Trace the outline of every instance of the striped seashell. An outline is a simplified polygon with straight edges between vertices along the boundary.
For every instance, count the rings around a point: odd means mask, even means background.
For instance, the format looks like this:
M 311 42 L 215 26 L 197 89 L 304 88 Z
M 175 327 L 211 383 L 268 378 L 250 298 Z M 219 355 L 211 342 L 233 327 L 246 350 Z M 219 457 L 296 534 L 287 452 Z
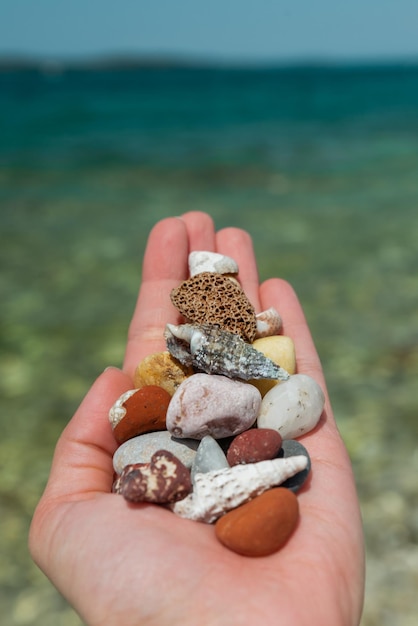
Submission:
M 238 335 L 222 329 L 217 325 L 205 324 L 199 325 L 185 324 L 176 326 L 168 323 L 164 334 L 169 352 L 184 365 L 191 365 L 201 372 L 222 375 L 235 379 L 247 380 L 256 379 L 272 379 L 287 380 L 290 376 L 288 372 L 276 364 L 243 340 Z
M 279 334 L 281 330 L 282 326 L 282 319 L 279 313 L 274 307 L 270 307 L 270 308 L 256 315 L 256 333 L 255 337 L 256 339 Z
M 303 454 L 291 457 L 274 459 L 243 465 L 239 464 L 230 468 L 215 470 L 205 473 L 195 474 L 193 491 L 187 497 L 171 506 L 171 510 L 181 517 L 196 521 L 211 523 L 215 521 L 222 515 L 261 494 L 271 488 L 279 485 L 289 478 L 306 469 L 309 460 Z

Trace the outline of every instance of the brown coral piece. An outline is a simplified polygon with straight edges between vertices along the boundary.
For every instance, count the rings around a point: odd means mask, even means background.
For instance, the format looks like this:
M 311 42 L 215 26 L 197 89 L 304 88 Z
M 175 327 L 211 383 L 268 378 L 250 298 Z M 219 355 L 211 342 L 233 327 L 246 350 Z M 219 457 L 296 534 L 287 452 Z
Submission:
M 219 324 L 223 329 L 241 336 L 246 342 L 253 342 L 256 332 L 256 314 L 253 306 L 239 286 L 225 275 L 209 272 L 202 272 L 183 282 L 171 292 L 170 296 L 173 304 L 188 321 L 197 324 Z

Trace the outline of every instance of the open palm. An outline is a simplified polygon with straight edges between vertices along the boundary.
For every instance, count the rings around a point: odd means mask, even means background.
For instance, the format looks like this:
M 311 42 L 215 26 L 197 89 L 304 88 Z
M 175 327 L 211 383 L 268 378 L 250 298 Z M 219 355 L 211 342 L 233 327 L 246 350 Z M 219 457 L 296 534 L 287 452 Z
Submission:
M 178 218 L 167 218 L 156 225 L 150 235 L 144 259 L 142 285 L 131 325 L 123 371 L 110 367 L 96 381 L 58 441 L 48 484 L 34 515 L 30 535 L 30 549 L 36 562 L 88 625 L 234 626 L 255 624 L 297 626 L 309 625 L 328 626 L 355 625 L 359 623 L 363 598 L 363 538 L 358 504 L 350 462 L 336 426 L 328 399 L 318 427 L 302 439 L 312 459 L 311 479 L 299 493 L 300 523 L 287 544 L 278 552 L 268 557 L 248 558 L 229 551 L 216 540 L 213 526 L 183 519 L 158 506 L 145 504 L 130 505 L 121 497 L 110 493 L 113 478 L 112 459 L 116 446 L 107 417 L 110 406 L 125 391 L 131 388 L 134 369 L 144 356 L 164 349 L 163 328 L 167 322 L 178 323 L 178 313 L 170 302 L 169 293 L 188 275 L 187 258 L 191 250 L 213 250 L 231 256 L 238 262 L 243 289 L 258 311 L 274 306 L 283 318 L 284 332 L 295 341 L 298 371 L 312 376 L 326 390 L 319 360 L 300 305 L 292 289 L 285 281 L 273 278 L 260 285 L 251 240 L 247 233 L 233 227 L 215 233 L 212 219 L 204 213 L 192 212 Z

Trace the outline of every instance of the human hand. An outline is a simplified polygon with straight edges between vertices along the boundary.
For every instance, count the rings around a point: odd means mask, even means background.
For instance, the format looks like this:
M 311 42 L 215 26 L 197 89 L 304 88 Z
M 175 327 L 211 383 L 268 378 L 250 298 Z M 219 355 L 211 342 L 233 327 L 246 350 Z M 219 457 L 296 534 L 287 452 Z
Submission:
M 284 331 L 295 342 L 298 372 L 312 376 L 327 393 L 321 366 L 300 305 L 292 288 L 283 280 L 272 278 L 260 285 L 251 239 L 247 233 L 233 227 L 215 233 L 212 219 L 204 213 L 192 212 L 178 218 L 168 218 L 158 223 L 151 232 L 144 257 L 142 284 L 130 328 L 123 371 L 110 367 L 97 379 L 58 441 L 48 483 L 33 517 L 30 534 L 30 550 L 35 561 L 89 626 L 171 625 L 194 626 L 243 626 L 256 624 L 292 626 L 317 625 L 357 625 L 360 620 L 364 589 L 362 525 L 350 461 L 336 426 L 328 398 L 318 426 L 302 438 L 312 460 L 311 481 L 299 491 L 300 523 L 286 545 L 277 553 L 261 558 L 244 557 L 228 550 L 216 540 L 213 526 L 180 518 L 164 508 L 150 504 L 128 504 L 125 499 L 111 492 L 113 477 L 112 456 L 117 446 L 108 419 L 108 410 L 121 394 L 132 387 L 135 367 L 146 355 L 165 349 L 163 332 L 166 322 L 178 323 L 178 313 L 169 300 L 170 291 L 188 276 L 188 252 L 196 249 L 217 251 L 232 257 L 238 262 L 242 287 L 258 312 L 274 306 L 282 315 Z

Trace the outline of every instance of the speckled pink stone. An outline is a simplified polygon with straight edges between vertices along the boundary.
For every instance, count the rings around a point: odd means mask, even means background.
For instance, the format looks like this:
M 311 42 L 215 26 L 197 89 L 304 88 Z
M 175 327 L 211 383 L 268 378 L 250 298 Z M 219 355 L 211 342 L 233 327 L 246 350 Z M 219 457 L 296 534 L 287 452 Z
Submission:
M 261 403 L 261 394 L 254 386 L 219 375 L 195 374 L 184 381 L 179 387 L 173 396 L 168 407 L 166 419 L 167 430 L 175 437 L 200 439 L 209 434 L 216 439 L 232 436 L 240 433 L 251 427 L 257 418 Z

